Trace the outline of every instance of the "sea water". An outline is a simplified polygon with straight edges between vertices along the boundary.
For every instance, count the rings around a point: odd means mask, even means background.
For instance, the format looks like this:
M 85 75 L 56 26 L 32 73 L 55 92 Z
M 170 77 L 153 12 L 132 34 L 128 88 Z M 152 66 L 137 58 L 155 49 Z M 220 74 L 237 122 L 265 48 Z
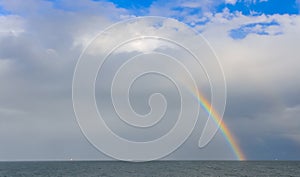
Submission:
M 147 177 L 185 177 L 208 176 L 226 176 L 235 177 L 258 176 L 265 177 L 269 176 L 282 177 L 300 177 L 300 162 L 294 161 L 241 161 L 243 162 L 235 161 L 161 161 L 138 163 L 107 161 L 70 161 L 66 162 L 0 162 L 0 177 L 70 177 Z

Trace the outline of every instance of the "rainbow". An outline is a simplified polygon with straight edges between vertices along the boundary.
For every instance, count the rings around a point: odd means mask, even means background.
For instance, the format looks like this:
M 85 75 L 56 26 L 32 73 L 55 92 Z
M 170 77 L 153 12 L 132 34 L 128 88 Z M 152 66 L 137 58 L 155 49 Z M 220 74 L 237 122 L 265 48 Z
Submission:
M 242 161 L 246 160 L 246 156 L 245 155 L 241 149 L 236 139 L 232 133 L 230 131 L 228 127 L 222 119 L 222 118 L 216 110 L 212 107 L 210 102 L 202 95 L 200 93 L 197 89 L 195 92 L 192 92 L 201 106 L 209 113 L 211 118 L 213 118 L 214 122 L 219 125 L 219 127 L 223 135 L 227 141 L 233 152 L 236 155 L 237 159 Z

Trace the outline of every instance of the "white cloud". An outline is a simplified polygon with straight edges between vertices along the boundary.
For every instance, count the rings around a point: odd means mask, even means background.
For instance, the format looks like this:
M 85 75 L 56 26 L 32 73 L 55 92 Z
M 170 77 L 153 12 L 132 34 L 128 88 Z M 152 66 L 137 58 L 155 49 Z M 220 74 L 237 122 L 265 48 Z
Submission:
M 238 81 L 242 81 L 240 77 L 244 74 L 249 74 L 255 82 L 263 78 L 267 82 L 274 79 L 280 79 L 275 75 L 279 74 L 283 81 L 288 78 L 292 79 L 291 74 L 295 80 L 298 70 L 298 60 L 297 47 L 299 44 L 299 34 L 298 30 L 300 27 L 299 20 L 299 16 L 280 15 L 266 16 L 262 15 L 257 17 L 247 17 L 242 15 L 238 16 L 231 20 L 224 19 L 222 16 L 217 14 L 206 27 L 206 29 L 203 33 L 212 44 L 215 49 L 222 60 L 225 67 L 230 77 L 239 77 Z M 263 36 L 256 34 L 251 34 L 246 38 L 242 40 L 233 40 L 228 35 L 228 31 L 241 25 L 249 23 L 269 22 L 275 19 L 281 26 L 266 28 L 271 33 L 282 32 L 282 35 L 274 36 Z M 290 72 L 279 73 L 280 69 L 287 70 Z M 275 65 L 277 72 L 270 71 L 275 69 Z M 261 26 L 257 26 L 259 31 Z M 234 73 L 236 72 L 240 72 L 240 74 Z M 265 67 L 265 73 L 263 70 Z
M 225 3 L 235 5 L 237 1 L 238 0 L 225 0 Z
M 267 2 L 269 0 L 245 0 L 246 3 L 253 3 L 254 4 L 263 2 Z M 238 0 L 241 1 L 243 0 Z
M 147 15 L 170 17 L 177 18 L 177 17 L 184 18 L 187 16 L 189 16 L 191 12 L 193 12 L 197 11 L 198 13 L 194 15 L 196 15 L 200 18 L 204 13 L 208 13 L 214 10 L 215 7 L 220 4 L 224 2 L 223 0 L 216 0 L 212 1 L 208 0 L 186 0 L 168 1 L 161 0 L 157 1 L 154 1 L 154 2 L 149 9 L 149 13 Z M 183 10 L 177 10 L 179 9 L 185 9 Z
M 300 44 L 300 16 L 290 15 L 275 15 L 267 16 L 263 15 L 256 17 L 250 17 L 238 15 L 231 20 L 224 19 L 221 14 L 216 14 L 211 20 L 212 22 L 207 25 L 203 33 L 217 53 L 223 65 L 228 86 L 228 91 L 240 98 L 229 97 L 227 102 L 235 102 L 236 99 L 243 99 L 239 103 L 244 104 L 245 110 L 251 110 L 253 117 L 236 117 L 239 108 L 227 108 L 232 111 L 233 117 L 227 117 L 227 121 L 231 122 L 230 119 L 238 120 L 237 127 L 240 131 L 255 137 L 267 138 L 264 132 L 269 132 L 273 135 L 287 138 L 292 141 L 299 143 L 300 126 L 297 114 L 299 110 L 300 100 L 295 98 L 299 96 L 298 89 L 300 89 L 300 84 L 295 81 L 300 79 L 300 70 L 298 48 Z M 268 35 L 249 34 L 246 38 L 239 40 L 231 39 L 228 35 L 228 31 L 243 24 L 262 22 L 269 22 L 275 20 L 281 25 L 274 27 L 270 26 L 265 30 L 272 34 L 280 32 L 283 34 L 274 36 Z M 265 100 L 269 100 L 267 103 L 257 102 L 263 106 L 261 111 L 257 108 L 252 109 L 252 98 L 261 97 Z M 296 106 L 291 108 L 291 105 Z

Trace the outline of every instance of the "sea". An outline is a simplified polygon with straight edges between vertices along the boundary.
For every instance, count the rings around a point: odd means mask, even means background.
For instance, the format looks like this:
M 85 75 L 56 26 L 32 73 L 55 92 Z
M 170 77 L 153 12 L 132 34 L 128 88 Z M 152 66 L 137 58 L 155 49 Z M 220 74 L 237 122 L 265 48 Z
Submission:
M 236 177 L 300 177 L 300 161 L 158 161 L 137 163 L 112 161 L 56 161 L 48 162 L 42 161 L 44 162 L 0 162 L 0 177 L 202 177 L 210 177 L 208 176 L 217 177 L 221 176 Z

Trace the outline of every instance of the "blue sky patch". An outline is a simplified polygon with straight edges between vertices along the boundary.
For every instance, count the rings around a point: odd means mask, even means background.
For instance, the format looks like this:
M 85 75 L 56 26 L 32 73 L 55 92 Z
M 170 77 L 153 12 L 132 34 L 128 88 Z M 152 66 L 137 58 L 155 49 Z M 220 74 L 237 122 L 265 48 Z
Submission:
M 296 1 L 297 0 L 270 0 L 261 2 L 251 3 L 247 1 L 243 0 L 242 0 L 233 5 L 231 4 L 222 4 L 217 7 L 217 11 L 221 13 L 224 8 L 228 8 L 231 12 L 238 11 L 242 12 L 245 15 L 250 15 L 254 12 L 258 14 L 266 14 L 270 15 L 277 14 L 299 14 L 299 7 Z
M 243 39 L 248 36 L 247 35 L 251 34 L 266 35 L 271 35 L 267 30 L 268 27 L 273 26 L 280 26 L 280 24 L 276 21 L 273 21 L 269 22 L 253 23 L 242 25 L 241 27 L 234 29 L 230 30 L 229 33 L 230 37 L 234 39 Z M 279 34 L 281 33 L 276 33 L 276 35 Z
M 151 4 L 155 1 L 151 0 L 111 0 L 107 1 L 110 2 L 114 3 L 117 7 L 122 8 L 128 9 L 132 9 L 147 8 L 151 6 Z M 102 0 L 92 0 L 95 1 L 104 1 Z
M 245 15 L 250 15 L 257 14 L 255 15 L 266 14 L 270 15 L 277 14 L 300 14 L 299 7 L 299 3 L 295 0 L 272 0 L 264 1 L 260 2 L 259 0 L 254 1 L 252 0 L 237 0 L 237 3 L 233 4 L 225 4 L 225 2 L 222 3 L 218 1 L 211 7 L 210 11 L 214 13 L 218 12 L 222 12 L 224 8 L 228 8 L 230 12 L 238 11 Z M 179 1 L 173 1 L 167 0 L 163 1 L 159 0 L 92 0 L 90 1 L 106 2 L 110 2 L 115 4 L 119 8 L 123 8 L 128 10 L 134 15 L 142 16 L 143 15 L 148 15 L 149 9 L 153 3 L 157 4 L 159 2 L 162 6 L 167 5 L 175 5 L 169 8 L 171 9 L 169 10 L 178 11 L 179 14 L 186 11 L 189 15 L 200 14 L 203 9 L 200 7 L 195 8 L 191 8 L 181 7 Z M 59 8 L 68 10 L 68 7 L 61 7 L 59 0 L 47 0 L 53 2 L 54 6 Z
M 7 15 L 12 14 L 10 12 L 5 9 L 1 6 L 0 7 L 0 16 L 5 15 Z
M 276 14 L 299 14 L 299 4 L 295 1 L 297 0 L 269 0 L 260 2 L 259 0 L 255 1 L 243 0 L 237 0 L 237 3 L 233 5 L 231 4 L 220 3 L 216 3 L 216 12 L 220 12 L 226 7 L 232 12 L 236 11 L 240 11 L 241 12 L 245 15 L 250 15 L 254 12 L 257 12 L 259 14 L 271 14 L 269 15 Z M 110 0 L 108 1 L 113 3 L 118 7 L 123 8 L 131 10 L 135 10 L 146 9 L 150 7 L 154 2 L 158 2 L 155 0 Z M 165 4 L 171 3 L 173 2 L 168 0 L 167 0 L 165 1 L 159 1 L 160 3 Z M 93 0 L 96 1 L 104 1 L 102 0 Z M 172 3 L 177 4 L 177 1 L 176 1 Z M 201 8 L 196 8 L 196 10 L 198 9 L 199 10 Z M 185 10 L 187 9 L 183 9 L 181 10 Z M 193 12 L 191 12 L 191 16 Z

